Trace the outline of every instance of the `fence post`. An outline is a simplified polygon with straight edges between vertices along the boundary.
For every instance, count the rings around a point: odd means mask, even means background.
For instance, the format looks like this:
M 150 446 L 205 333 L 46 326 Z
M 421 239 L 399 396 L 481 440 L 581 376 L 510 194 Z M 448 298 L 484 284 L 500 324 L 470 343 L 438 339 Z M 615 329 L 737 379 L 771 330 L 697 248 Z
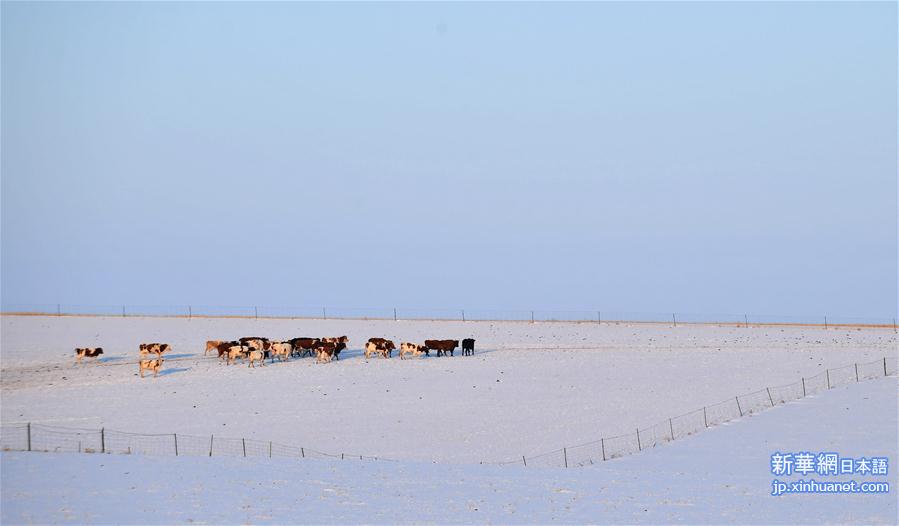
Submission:
M 770 387 L 766 387 L 767 392 L 769 397 L 769 401 L 771 402 L 771 406 L 774 407 L 774 404 L 772 396 L 770 392 Z
M 531 319 L 531 323 L 534 323 L 534 311 L 530 311 Z
M 642 451 L 642 447 L 640 439 L 639 430 L 639 428 L 637 428 L 636 433 L 638 444 L 638 451 Z
M 178 448 L 177 433 L 173 434 L 174 438 L 174 444 L 175 452 L 175 456 L 177 456 L 179 455 Z
M 602 458 L 604 462 L 606 460 L 606 456 L 604 444 L 604 438 L 601 437 L 601 442 Z
M 704 421 L 706 429 L 707 428 L 709 427 L 707 416 L 707 413 L 705 405 L 703 408 Z
M 744 314 L 744 327 L 747 327 L 748 329 L 748 315 Z
M 802 377 L 802 383 L 803 397 L 805 397 L 807 396 L 806 391 L 805 379 L 806 378 Z
M 327 320 L 326 308 L 324 307 L 322 308 L 323 318 L 325 320 Z
M 341 453 L 341 459 L 344 460 L 344 453 Z
M 600 324 L 601 324 L 601 311 L 597 311 L 597 323 Z
M 826 330 L 828 327 L 827 317 L 825 315 L 824 318 L 824 324 Z
M 888 376 L 887 372 L 886 357 L 883 358 L 884 372 L 885 376 Z
M 673 427 L 672 418 L 669 418 L 669 425 L 671 437 L 672 442 L 674 440 L 674 436 Z
M 461 310 L 461 319 L 463 322 L 466 321 L 465 318 L 465 314 L 464 310 L 465 309 Z
M 242 438 L 242 442 L 243 456 L 246 457 L 246 445 L 245 440 L 246 439 Z
M 397 312 L 395 307 L 393 310 L 393 313 L 394 321 L 397 321 Z
M 894 333 L 898 332 L 897 331 L 897 325 L 896 318 L 893 318 Z
M 189 320 L 192 319 L 192 308 L 189 304 L 188 308 L 189 314 L 188 318 Z
M 304 449 L 305 448 L 301 447 L 301 458 L 305 458 Z
M 254 318 L 258 320 L 258 307 L 256 306 L 254 306 Z
M 673 313 L 672 315 L 674 327 L 678 326 L 677 325 L 676 316 L 677 315 Z
M 105 428 L 101 428 L 101 453 L 105 453 Z
M 126 316 L 126 309 L 124 305 L 122 307 L 122 317 L 125 318 Z
M 524 467 L 527 467 L 525 456 L 522 456 L 522 459 Z
M 859 364 L 855 363 L 855 369 L 856 381 L 859 382 L 858 365 Z
M 31 424 L 30 421 L 27 425 L 27 451 L 31 451 L 32 450 L 31 441 Z
M 827 388 L 828 390 L 831 389 L 830 377 L 829 373 L 829 369 L 826 370 L 827 384 Z
M 214 435 L 211 435 L 210 439 L 209 456 L 212 457 L 213 455 L 213 445 Z
M 739 402 L 739 396 L 735 397 L 735 398 L 741 418 L 743 415 L 743 414 L 741 406 Z
M 567 455 L 567 448 L 564 448 L 563 446 L 563 452 L 564 464 L 565 468 L 568 468 Z

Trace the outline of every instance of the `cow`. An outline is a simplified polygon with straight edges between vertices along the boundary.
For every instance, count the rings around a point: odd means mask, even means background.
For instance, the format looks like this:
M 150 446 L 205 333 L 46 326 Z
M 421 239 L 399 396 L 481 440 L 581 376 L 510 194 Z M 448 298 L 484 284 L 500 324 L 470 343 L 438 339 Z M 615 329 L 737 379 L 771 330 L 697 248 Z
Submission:
M 255 368 L 255 362 L 260 362 L 262 366 L 264 366 L 265 356 L 264 351 L 254 349 L 249 351 L 248 355 L 249 363 L 249 367 Z
M 339 361 L 339 355 L 341 351 L 346 349 L 347 345 L 346 341 L 338 341 L 333 345 L 335 345 L 334 352 L 334 358 Z M 345 338 L 347 337 L 343 337 L 341 338 Z
M 75 348 L 76 360 L 76 364 L 80 364 L 83 358 L 94 358 L 98 357 L 103 354 L 103 349 L 99 347 L 97 348 Z
M 242 338 L 239 340 L 242 345 L 247 346 L 253 349 L 260 350 L 265 350 L 271 342 L 267 339 L 263 338 Z
M 335 359 L 339 360 L 339 352 L 347 348 L 348 338 L 347 336 L 341 336 L 339 337 L 327 337 L 319 339 L 321 342 L 332 343 L 336 344 L 334 355 Z
M 204 356 L 208 354 L 210 350 L 213 350 L 218 348 L 221 344 L 226 343 L 225 341 L 210 340 L 206 342 L 206 348 L 204 352 Z
M 157 358 L 161 358 L 164 353 L 171 351 L 171 347 L 169 344 L 159 343 L 143 343 L 139 345 L 139 353 L 142 359 L 147 359 L 148 354 L 155 353 L 157 356 Z
M 262 337 L 243 337 L 238 340 L 243 344 L 247 344 L 247 341 L 252 340 L 269 341 L 268 338 Z
M 454 349 L 459 346 L 459 340 L 425 340 L 424 344 L 428 349 L 437 350 L 437 356 L 445 355 L 448 353 L 452 356 L 454 356 Z
M 374 344 L 380 353 L 383 347 L 385 353 L 384 357 L 388 358 L 392 357 L 392 351 L 396 349 L 396 347 L 393 341 L 383 338 L 370 338 L 367 342 Z
M 235 360 L 239 358 L 243 360 L 250 351 L 251 348 L 240 345 L 237 345 L 229 347 L 227 355 L 227 365 L 231 365 Z
M 274 357 L 277 356 L 279 359 L 279 361 L 289 361 L 289 358 L 293 351 L 293 346 L 288 342 L 272 342 L 271 345 L 271 352 L 272 362 L 274 361 Z
M 364 352 L 365 358 L 369 359 L 372 354 L 377 354 L 383 358 L 390 358 L 392 354 L 392 350 L 396 348 L 392 341 L 378 338 L 372 338 L 365 345 Z
M 316 353 L 317 357 L 317 362 L 321 363 L 324 362 L 330 362 L 334 356 L 336 352 L 337 344 L 333 342 L 320 342 L 316 348 L 314 349 Z
M 402 342 L 399 351 L 399 355 L 402 360 L 406 359 L 404 355 L 410 354 L 415 357 L 425 354 L 425 355 L 429 354 L 429 350 L 425 346 L 409 342 Z
M 155 359 L 141 360 L 139 362 L 139 369 L 140 377 L 143 378 L 144 376 L 144 370 L 151 370 L 154 372 L 153 376 L 156 377 L 162 366 L 164 359 L 160 357 Z
M 321 341 L 317 338 L 300 337 L 298 338 L 294 338 L 288 341 L 293 347 L 295 353 L 300 356 L 310 355 L 311 357 L 313 351 Z
M 240 346 L 240 342 L 235 341 L 220 342 L 215 348 L 216 349 L 218 358 L 224 361 L 228 359 L 228 353 L 230 348 L 236 346 Z
M 474 349 L 475 340 L 471 338 L 467 338 L 462 340 L 462 344 L 463 356 L 469 355 L 473 355 Z

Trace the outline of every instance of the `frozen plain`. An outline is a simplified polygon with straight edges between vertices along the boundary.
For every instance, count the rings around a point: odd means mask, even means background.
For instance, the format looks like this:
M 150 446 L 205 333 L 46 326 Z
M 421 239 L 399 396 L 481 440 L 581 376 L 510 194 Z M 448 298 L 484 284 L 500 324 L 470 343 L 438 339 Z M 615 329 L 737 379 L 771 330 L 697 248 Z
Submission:
M 748 417 L 642 453 L 578 469 L 545 469 L 511 466 L 306 460 L 169 457 L 122 455 L 31 453 L 0 453 L 3 524 L 41 524 L 304 523 L 327 524 L 448 523 L 783 524 L 897 524 L 896 423 L 897 381 L 892 377 L 847 385 Z M 797 495 L 771 496 L 770 456 L 773 451 L 835 451 L 844 456 L 890 456 L 889 477 L 855 477 L 859 479 L 889 481 L 891 494 Z
M 176 433 L 267 440 L 329 452 L 428 462 L 473 463 L 514 459 L 623 433 L 741 394 L 819 374 L 826 368 L 896 356 L 896 335 L 889 329 L 830 329 L 803 327 L 626 324 L 410 321 L 125 318 L 3 316 L 0 337 L 0 392 L 3 423 L 30 422 L 78 428 L 106 428 L 139 433 Z M 243 365 L 227 366 L 203 353 L 205 340 L 258 336 L 280 339 L 348 334 L 351 343 L 339 362 L 316 364 L 308 358 L 251 369 Z M 419 342 L 427 338 L 476 338 L 477 349 L 474 357 L 365 360 L 359 348 L 372 335 Z M 159 378 L 138 378 L 136 362 L 139 342 L 166 341 L 175 348 Z M 102 345 L 106 353 L 100 362 L 74 366 L 73 347 Z

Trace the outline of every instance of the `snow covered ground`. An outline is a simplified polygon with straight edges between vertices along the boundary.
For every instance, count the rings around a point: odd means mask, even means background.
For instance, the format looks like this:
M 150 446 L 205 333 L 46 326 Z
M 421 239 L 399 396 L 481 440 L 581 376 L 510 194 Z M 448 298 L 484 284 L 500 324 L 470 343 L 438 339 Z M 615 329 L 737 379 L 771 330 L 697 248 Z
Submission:
M 268 440 L 335 453 L 343 452 L 403 460 L 466 463 L 514 459 L 626 432 L 741 394 L 819 374 L 826 368 L 896 356 L 896 336 L 890 329 L 828 329 L 809 327 L 755 327 L 633 324 L 318 320 L 27 317 L 3 315 L 0 337 L 2 423 L 27 422 L 96 429 L 101 427 L 140 433 L 172 433 Z M 203 354 L 205 340 L 258 336 L 282 339 L 299 336 L 349 335 L 351 345 L 339 362 L 317 365 L 308 358 L 254 369 L 225 365 Z M 365 360 L 359 348 L 372 335 L 419 342 L 427 338 L 477 338 L 475 357 Z M 135 362 L 139 342 L 164 341 L 175 346 L 161 377 L 139 379 Z M 73 347 L 102 346 L 106 352 L 101 362 L 73 366 Z
M 550 523 L 897 524 L 897 379 L 887 378 L 843 386 L 635 455 L 579 469 L 549 469 L 413 462 L 380 462 L 170 457 L 35 453 L 1 453 L 2 524 L 83 523 L 87 524 L 238 523 Z M 889 477 L 841 476 L 834 480 L 881 480 L 891 482 L 891 494 L 801 495 L 771 496 L 770 456 L 774 451 L 833 451 L 851 457 L 890 456 Z

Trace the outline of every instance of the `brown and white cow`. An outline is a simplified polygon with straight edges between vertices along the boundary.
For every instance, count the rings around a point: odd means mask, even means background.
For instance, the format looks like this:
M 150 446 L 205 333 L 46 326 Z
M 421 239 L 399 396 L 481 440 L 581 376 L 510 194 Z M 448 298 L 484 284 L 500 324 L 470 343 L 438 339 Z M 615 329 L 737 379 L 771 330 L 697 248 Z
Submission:
M 342 336 L 338 337 L 329 337 L 321 338 L 321 342 L 334 343 L 336 347 L 333 355 L 335 359 L 339 360 L 339 353 L 343 350 L 347 348 L 348 338 L 347 336 Z
M 214 340 L 210 340 L 206 342 L 206 348 L 204 352 L 204 356 L 208 354 L 210 350 L 212 350 L 216 349 L 221 345 L 227 342 L 223 341 Z
M 240 343 L 236 341 L 226 341 L 218 344 L 215 348 L 216 349 L 218 358 L 225 362 L 228 358 L 228 353 L 230 348 L 236 346 L 240 346 Z
M 455 348 L 459 346 L 459 340 L 425 340 L 424 344 L 428 349 L 437 350 L 437 356 L 446 355 L 448 352 L 452 357 Z
M 400 348 L 399 355 L 401 359 L 405 359 L 405 356 L 408 354 L 414 357 L 430 354 L 428 348 L 423 345 L 421 345 L 409 342 L 402 342 Z
M 143 378 L 144 376 L 144 370 L 152 370 L 154 374 L 152 376 L 156 377 L 161 369 L 162 365 L 164 362 L 164 358 L 155 358 L 157 359 L 143 360 L 139 360 L 139 369 L 140 377 Z
M 255 362 L 259 362 L 264 367 L 265 356 L 265 352 L 261 350 L 254 349 L 249 351 L 248 356 L 249 363 L 249 367 L 255 368 Z
M 279 359 L 279 361 L 289 361 L 290 356 L 293 351 L 293 346 L 288 342 L 272 342 L 270 346 L 271 353 L 273 362 L 276 355 Z
M 394 343 L 390 340 L 379 338 L 371 338 L 366 344 L 364 350 L 365 359 L 367 359 L 373 354 L 377 354 L 383 358 L 390 358 L 395 347 Z
M 98 357 L 103 354 L 103 349 L 99 347 L 97 348 L 75 348 L 76 360 L 76 364 L 80 364 L 83 358 L 94 358 Z
M 157 358 L 161 358 L 164 353 L 171 351 L 172 347 L 168 344 L 162 343 L 142 343 L 139 347 L 139 352 L 142 359 L 146 359 L 149 354 L 154 353 L 157 355 Z
M 388 339 L 382 338 L 371 338 L 367 341 L 376 346 L 376 350 L 383 353 L 383 357 L 388 358 L 392 357 L 392 353 L 396 348 L 396 347 L 393 341 Z
M 317 357 L 317 362 L 321 363 L 326 362 L 330 362 L 333 358 L 337 352 L 337 344 L 333 342 L 320 342 L 316 348 L 314 349 Z
M 227 365 L 231 365 L 235 360 L 239 359 L 243 360 L 250 351 L 249 347 L 244 346 L 240 345 L 230 346 L 227 353 Z

